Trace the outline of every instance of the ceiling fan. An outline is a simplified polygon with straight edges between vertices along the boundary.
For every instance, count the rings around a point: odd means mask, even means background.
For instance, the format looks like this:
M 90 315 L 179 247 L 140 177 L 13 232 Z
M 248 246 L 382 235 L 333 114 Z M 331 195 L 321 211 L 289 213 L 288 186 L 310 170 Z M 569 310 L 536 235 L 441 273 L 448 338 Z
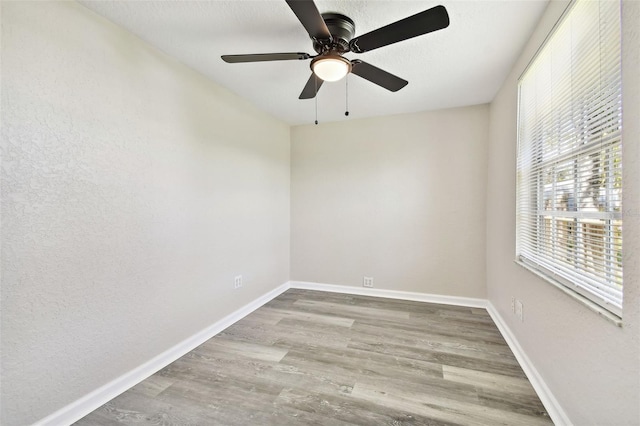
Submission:
M 304 27 L 313 41 L 313 48 L 318 55 L 313 56 L 307 53 L 296 52 L 292 53 L 272 53 L 225 55 L 221 57 L 226 63 L 233 63 L 312 59 L 310 65 L 312 73 L 298 99 L 307 99 L 314 98 L 324 81 L 338 81 L 349 73 L 354 74 L 393 92 L 398 91 L 409 82 L 359 59 L 350 60 L 342 56 L 347 52 L 362 53 L 445 28 L 449 25 L 449 16 L 444 6 L 437 6 L 354 38 L 355 24 L 349 17 L 335 13 L 320 14 L 313 0 L 285 0 Z

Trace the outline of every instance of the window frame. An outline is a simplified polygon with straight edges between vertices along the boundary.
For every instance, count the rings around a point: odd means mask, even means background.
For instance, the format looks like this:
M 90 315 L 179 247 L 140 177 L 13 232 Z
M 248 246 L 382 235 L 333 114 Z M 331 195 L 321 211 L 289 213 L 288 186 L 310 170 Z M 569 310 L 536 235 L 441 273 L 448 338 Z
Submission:
M 584 177 L 578 175 L 580 155 L 594 154 L 593 163 L 605 161 L 611 163 L 602 167 L 602 173 L 608 176 L 607 186 L 611 186 L 614 150 L 618 149 L 618 167 L 621 167 L 622 119 L 621 111 L 617 112 L 619 132 L 612 142 L 603 145 L 601 140 L 589 140 L 570 152 L 544 158 L 545 135 L 540 134 L 532 145 L 537 151 L 529 154 L 530 166 L 526 167 L 521 166 L 523 113 L 522 84 L 528 73 L 548 47 L 559 29 L 570 16 L 579 0 L 573 0 L 552 29 L 518 79 L 517 88 L 517 109 L 516 214 L 516 262 L 615 323 L 621 326 L 623 289 L 621 262 L 619 278 L 620 284 L 619 305 L 613 305 L 608 298 L 597 294 L 592 289 L 614 292 L 610 283 L 601 288 L 596 278 L 590 285 L 581 285 L 575 278 L 589 279 L 587 267 L 579 268 L 584 277 L 577 273 L 563 273 L 563 269 L 570 269 L 554 258 L 557 251 L 562 250 L 568 251 L 569 244 L 561 241 L 568 241 L 570 225 L 567 224 L 565 240 L 558 238 L 558 221 L 567 219 L 567 223 L 572 222 L 575 243 L 571 254 L 577 266 L 579 256 L 591 250 L 593 269 L 595 269 L 595 257 L 592 243 L 584 242 L 593 235 L 585 233 L 589 220 L 602 221 L 604 248 L 602 269 L 609 272 L 613 257 L 610 243 L 618 231 L 621 251 L 622 229 L 621 199 L 617 202 L 619 211 L 608 211 L 612 205 L 607 188 L 606 203 L 607 211 L 581 211 L 578 207 L 578 183 L 584 184 Z M 574 162 L 575 175 L 573 179 L 574 189 L 574 209 L 556 210 L 546 210 L 545 170 L 552 170 L 552 202 L 555 206 L 559 180 L 557 170 L 563 162 Z M 528 257 L 522 253 L 522 246 L 532 244 L 539 250 L 538 256 Z M 608 114 L 606 107 L 609 103 L 602 103 L 602 109 L 590 113 L 586 121 L 592 120 L 600 114 Z M 532 204 L 536 207 L 525 210 L 531 216 L 523 219 L 522 204 Z M 550 245 L 544 246 L 545 232 L 550 227 L 544 222 L 548 219 L 551 226 L 548 239 Z M 523 227 L 531 224 L 536 223 L 534 231 L 523 232 Z M 621 80 L 617 84 L 620 96 L 617 106 L 621 107 Z M 571 95 L 567 101 L 574 104 L 578 98 Z M 578 132 L 575 128 L 572 135 L 579 141 Z M 522 177 L 523 170 L 529 171 L 526 179 Z M 532 242 L 528 239 L 532 234 L 536 239 Z M 545 123 L 539 119 L 536 124 Z M 535 179 L 528 177 L 537 174 Z M 602 25 L 598 17 L 598 25 Z M 570 53 L 574 54 L 572 46 Z

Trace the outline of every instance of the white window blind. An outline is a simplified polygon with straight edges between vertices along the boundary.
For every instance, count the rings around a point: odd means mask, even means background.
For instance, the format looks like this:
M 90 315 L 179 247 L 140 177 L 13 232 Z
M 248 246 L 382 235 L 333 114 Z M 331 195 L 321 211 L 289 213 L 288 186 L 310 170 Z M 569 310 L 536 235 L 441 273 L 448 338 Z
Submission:
M 571 6 L 521 78 L 519 84 L 517 186 L 517 255 L 520 260 L 621 317 L 623 291 L 622 244 L 621 67 L 620 3 L 612 0 L 577 0 Z

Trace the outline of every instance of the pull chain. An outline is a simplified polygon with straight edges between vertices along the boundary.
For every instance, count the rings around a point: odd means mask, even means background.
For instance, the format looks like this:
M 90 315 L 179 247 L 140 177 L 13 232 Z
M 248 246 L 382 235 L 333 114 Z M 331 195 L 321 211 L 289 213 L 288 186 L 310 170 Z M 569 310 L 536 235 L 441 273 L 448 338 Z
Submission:
M 345 116 L 349 116 L 348 99 L 348 73 L 345 77 Z
M 314 74 L 315 93 L 314 99 L 315 103 L 315 125 L 318 125 L 318 105 L 317 107 L 318 89 L 317 78 Z

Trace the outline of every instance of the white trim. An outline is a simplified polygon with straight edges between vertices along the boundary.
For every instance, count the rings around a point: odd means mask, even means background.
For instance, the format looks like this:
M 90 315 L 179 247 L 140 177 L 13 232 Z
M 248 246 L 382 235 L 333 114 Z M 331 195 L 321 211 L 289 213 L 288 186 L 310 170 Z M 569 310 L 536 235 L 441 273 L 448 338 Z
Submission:
M 75 422 L 148 377 L 176 360 L 252 312 L 290 288 L 288 281 L 211 325 L 137 367 L 46 417 L 33 424 L 40 426 L 52 426 L 67 425 Z
M 290 281 L 290 288 L 342 293 L 404 300 L 460 306 L 479 308 L 487 308 L 487 300 L 483 299 L 441 295 L 424 293 L 410 292 L 370 288 L 364 288 L 340 285 L 298 281 Z
M 485 308 L 488 312 L 520 364 L 554 423 L 558 425 L 572 425 L 568 417 L 545 383 L 505 322 L 490 301 L 483 299 L 400 291 L 298 281 L 289 281 L 253 301 L 141 365 L 33 424 L 39 426 L 49 426 L 67 425 L 75 422 L 195 348 L 290 288 L 331 292 L 423 302 L 480 308 Z
M 582 304 L 595 313 L 619 327 L 623 326 L 623 319 L 618 315 L 600 305 L 597 304 L 579 292 L 579 287 L 568 281 L 562 281 L 560 277 L 552 272 L 546 273 L 546 270 L 539 269 L 528 261 L 516 259 L 513 261 L 521 267 L 534 274 L 575 300 Z
M 572 423 L 567 415 L 544 381 L 542 377 L 526 354 L 509 327 L 490 301 L 487 301 L 487 310 L 496 325 L 528 378 L 548 413 L 555 425 L 561 426 L 565 425 L 570 426 Z

